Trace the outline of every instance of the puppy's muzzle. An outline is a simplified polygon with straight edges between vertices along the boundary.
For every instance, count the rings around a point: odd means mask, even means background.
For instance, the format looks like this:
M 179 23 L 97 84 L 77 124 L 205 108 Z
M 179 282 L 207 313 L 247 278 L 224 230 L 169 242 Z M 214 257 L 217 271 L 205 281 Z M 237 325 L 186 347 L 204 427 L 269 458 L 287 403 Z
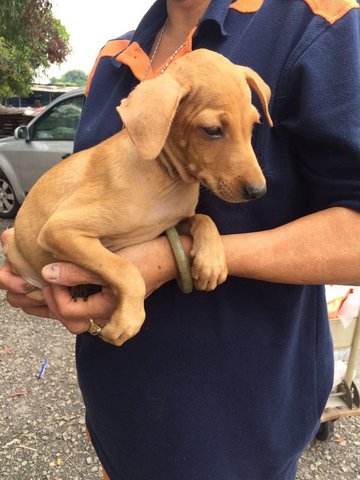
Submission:
M 245 200 L 252 200 L 260 198 L 266 194 L 267 189 L 266 185 L 257 186 L 255 185 L 244 185 L 242 189 L 243 196 Z

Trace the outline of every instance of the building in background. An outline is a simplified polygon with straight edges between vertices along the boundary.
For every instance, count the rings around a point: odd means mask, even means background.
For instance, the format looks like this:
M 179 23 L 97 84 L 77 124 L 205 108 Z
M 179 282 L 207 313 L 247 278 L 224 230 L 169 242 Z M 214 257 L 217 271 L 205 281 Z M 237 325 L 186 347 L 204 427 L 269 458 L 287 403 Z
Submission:
M 46 84 L 48 85 L 38 84 L 34 84 L 31 93 L 28 97 L 21 97 L 17 96 L 6 99 L 4 99 L 2 104 L 0 104 L 0 138 L 13 135 L 15 129 L 21 125 L 25 125 L 38 113 L 46 106 L 59 96 L 78 87 L 76 86 L 69 86 Z
M 8 106 L 17 107 L 23 108 L 36 106 L 39 101 L 42 106 L 46 106 L 53 100 L 62 94 L 72 90 L 78 86 L 70 86 L 47 84 L 33 84 L 31 94 L 27 97 L 12 97 L 4 101 L 4 106 Z

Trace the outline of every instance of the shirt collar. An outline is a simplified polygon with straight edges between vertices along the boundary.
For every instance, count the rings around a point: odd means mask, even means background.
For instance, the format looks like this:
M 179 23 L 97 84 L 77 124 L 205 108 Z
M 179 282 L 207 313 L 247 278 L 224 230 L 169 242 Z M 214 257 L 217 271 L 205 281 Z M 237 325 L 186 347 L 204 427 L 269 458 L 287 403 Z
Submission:
M 224 37 L 228 35 L 225 26 L 225 21 L 229 8 L 229 7 L 234 0 L 212 0 L 209 6 L 201 20 L 199 26 L 205 23 L 210 22 L 214 22 L 218 25 L 219 33 Z
M 166 5 L 166 0 L 157 0 L 148 11 L 143 18 L 133 36 L 132 41 L 138 42 L 143 48 L 146 51 L 150 50 L 154 37 L 166 20 L 167 16 Z M 199 28 L 203 23 L 214 22 L 218 25 L 219 33 L 223 36 L 228 36 L 224 25 L 226 16 L 230 5 L 234 0 L 212 0 L 208 8 L 199 22 Z
M 166 0 L 157 0 L 145 15 L 133 35 L 129 45 L 124 51 L 112 58 L 113 65 L 118 68 L 124 63 L 130 66 L 135 76 L 140 79 L 149 60 L 147 56 L 151 48 L 152 44 L 157 32 L 162 28 L 167 17 Z M 228 36 L 224 26 L 227 13 L 232 0 L 212 0 L 208 8 L 200 21 L 198 26 L 190 34 L 186 42 L 186 52 L 191 50 L 192 37 L 196 37 L 205 25 L 211 22 L 216 24 L 218 32 L 221 36 Z M 152 72 L 149 72 L 148 78 L 152 77 Z

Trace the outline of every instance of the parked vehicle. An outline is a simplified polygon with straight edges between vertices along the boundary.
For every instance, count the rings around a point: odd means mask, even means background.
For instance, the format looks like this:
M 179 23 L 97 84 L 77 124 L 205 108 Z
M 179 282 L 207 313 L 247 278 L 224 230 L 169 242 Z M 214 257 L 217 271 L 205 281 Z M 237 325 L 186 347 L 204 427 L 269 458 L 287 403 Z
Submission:
M 17 127 L 13 137 L 4 138 L 0 140 L 0 218 L 14 218 L 26 195 L 40 176 L 57 163 L 71 154 L 73 150 L 73 143 L 74 137 L 84 102 L 84 88 L 78 88 L 60 96 L 52 102 L 27 125 Z

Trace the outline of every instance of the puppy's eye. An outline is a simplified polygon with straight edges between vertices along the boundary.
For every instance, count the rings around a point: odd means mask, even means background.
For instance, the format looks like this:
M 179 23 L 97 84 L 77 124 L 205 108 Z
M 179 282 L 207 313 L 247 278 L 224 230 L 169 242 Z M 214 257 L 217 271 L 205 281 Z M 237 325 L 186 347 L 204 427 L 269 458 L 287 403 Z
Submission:
M 221 127 L 217 126 L 215 127 L 202 127 L 203 131 L 210 137 L 215 138 L 219 138 L 223 136 L 223 131 Z

